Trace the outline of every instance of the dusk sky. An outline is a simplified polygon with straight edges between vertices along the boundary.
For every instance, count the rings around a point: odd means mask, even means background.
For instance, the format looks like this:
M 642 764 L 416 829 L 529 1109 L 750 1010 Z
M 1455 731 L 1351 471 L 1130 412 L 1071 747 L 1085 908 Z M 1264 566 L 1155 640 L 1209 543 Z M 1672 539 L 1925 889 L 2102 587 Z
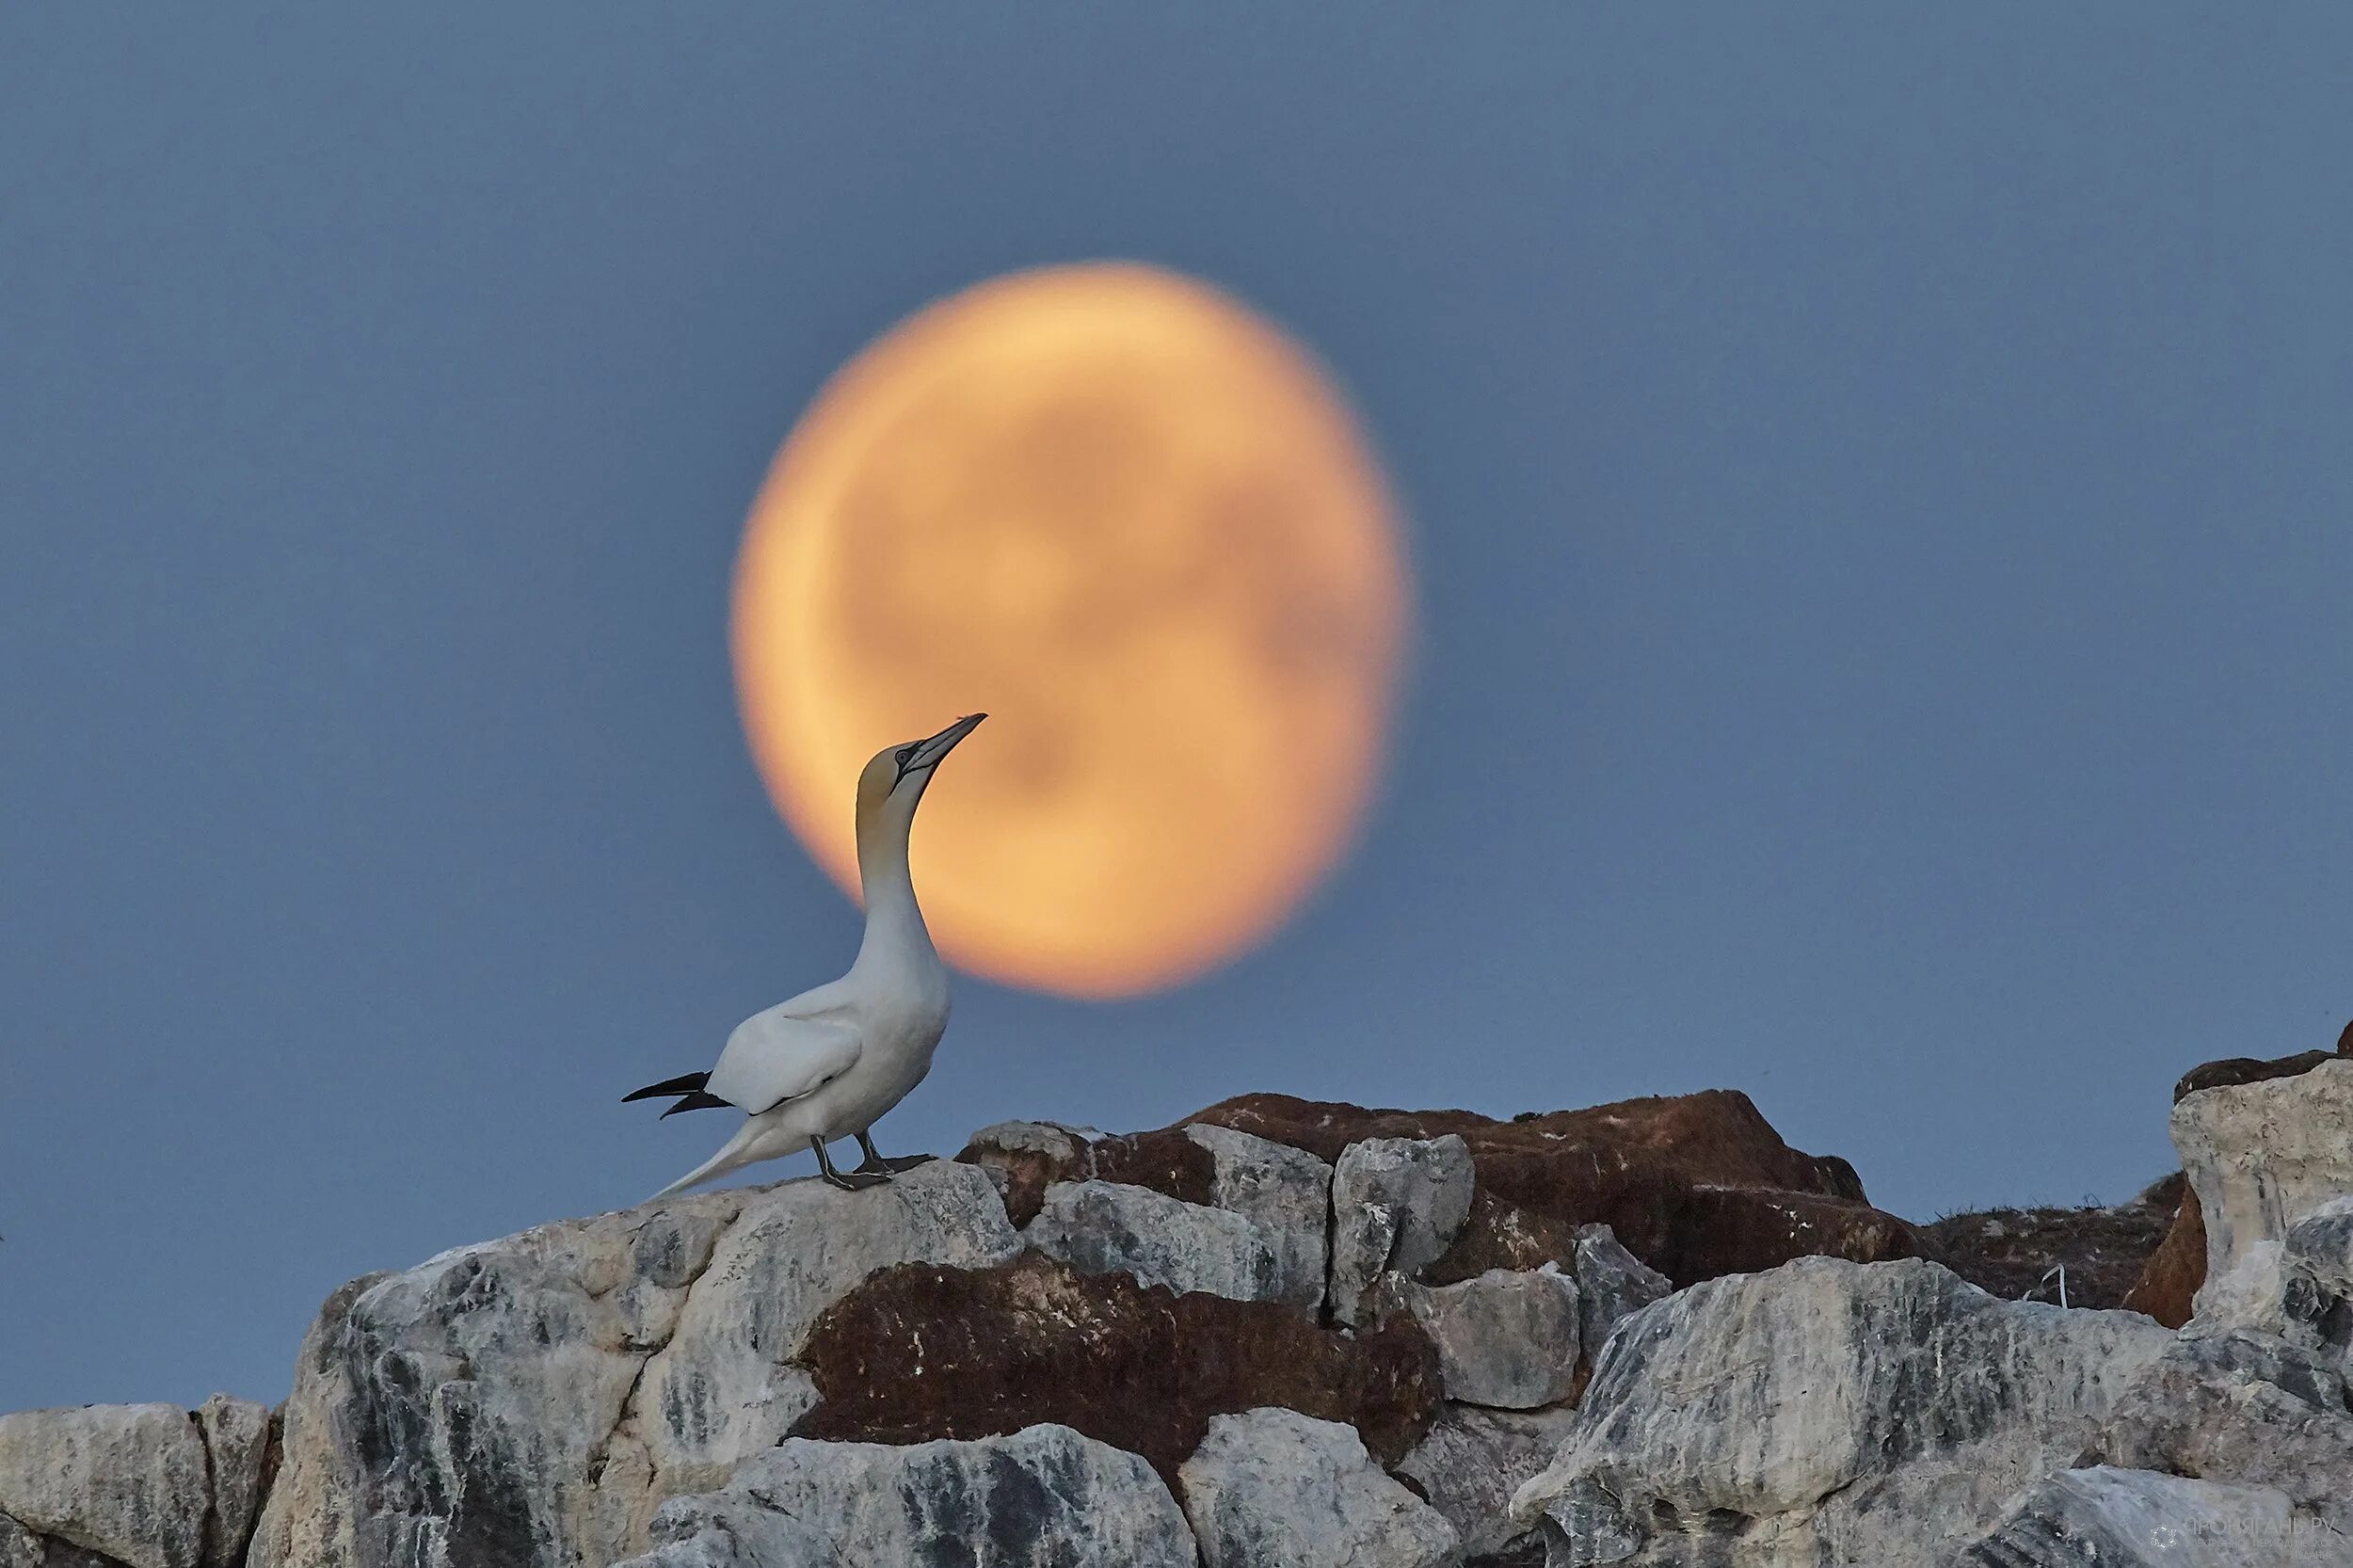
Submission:
M 286 1393 L 302 1328 L 341 1281 L 545 1221 L 629 1205 L 702 1160 L 729 1130 L 719 1112 L 656 1122 L 623 1091 L 710 1062 L 740 1017 L 841 971 L 858 916 L 780 822 L 745 749 L 728 650 L 728 580 L 749 505 L 779 441 L 835 369 L 911 311 L 1013 268 L 1125 257 L 1202 279 L 1291 332 L 1346 389 L 1404 517 L 1415 622 L 1386 768 L 1354 852 L 1273 939 L 1209 975 L 1143 1000 L 1084 1003 L 963 979 L 934 1075 L 876 1130 L 886 1150 L 953 1152 L 974 1127 L 1020 1116 L 1137 1129 L 1246 1090 L 1501 1113 L 1719 1086 L 1744 1089 L 1793 1144 L 1851 1159 L 1878 1204 L 1913 1218 L 2002 1203 L 2119 1200 L 2169 1170 L 2169 1088 L 2201 1060 L 2328 1047 L 2353 1012 L 2353 13 L 2341 7 L 1321 7 L 584 5 L 8 7 L 0 28 L 0 1407 Z

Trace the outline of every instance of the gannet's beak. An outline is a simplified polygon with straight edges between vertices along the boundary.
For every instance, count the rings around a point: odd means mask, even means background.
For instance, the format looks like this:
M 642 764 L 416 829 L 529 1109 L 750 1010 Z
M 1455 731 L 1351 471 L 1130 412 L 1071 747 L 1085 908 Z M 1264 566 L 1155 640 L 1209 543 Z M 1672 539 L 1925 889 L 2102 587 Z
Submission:
M 894 785 L 906 776 L 934 767 L 988 715 L 983 712 L 966 716 L 932 737 L 916 744 L 904 762 L 900 764 Z

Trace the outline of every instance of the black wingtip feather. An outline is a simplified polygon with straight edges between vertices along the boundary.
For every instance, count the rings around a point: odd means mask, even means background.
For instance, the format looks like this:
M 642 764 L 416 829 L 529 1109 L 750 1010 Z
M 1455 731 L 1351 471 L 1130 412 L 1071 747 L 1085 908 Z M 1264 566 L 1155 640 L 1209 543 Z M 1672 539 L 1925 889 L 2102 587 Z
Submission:
M 684 1074 L 673 1079 L 638 1089 L 623 1096 L 624 1103 L 644 1099 L 676 1095 L 699 1093 L 704 1089 L 710 1076 L 708 1071 Z
M 661 1113 L 663 1118 L 683 1112 L 704 1109 L 727 1108 L 731 1102 L 707 1093 L 696 1091 L 684 1096 L 675 1104 Z

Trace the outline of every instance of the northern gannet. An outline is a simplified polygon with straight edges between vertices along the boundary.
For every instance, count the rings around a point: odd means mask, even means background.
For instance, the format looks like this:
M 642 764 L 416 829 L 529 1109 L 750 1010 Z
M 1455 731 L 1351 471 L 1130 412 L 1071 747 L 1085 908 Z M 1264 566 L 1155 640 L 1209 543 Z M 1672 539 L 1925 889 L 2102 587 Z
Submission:
M 663 1198 L 745 1165 L 813 1147 L 824 1180 L 846 1191 L 874 1186 L 932 1156 L 886 1159 L 874 1148 L 868 1128 L 925 1078 L 950 1013 L 949 975 L 928 935 L 914 892 L 908 862 L 909 835 L 917 807 L 939 761 L 987 715 L 974 712 L 933 736 L 876 753 L 860 775 L 856 796 L 856 839 L 866 920 L 862 945 L 846 975 L 752 1016 L 733 1030 L 715 1066 L 635 1090 L 625 1100 L 678 1096 L 664 1116 L 682 1111 L 736 1105 L 750 1114 L 741 1129 L 710 1160 L 655 1195 Z M 826 1149 L 828 1141 L 855 1135 L 864 1161 L 849 1174 L 836 1170 Z

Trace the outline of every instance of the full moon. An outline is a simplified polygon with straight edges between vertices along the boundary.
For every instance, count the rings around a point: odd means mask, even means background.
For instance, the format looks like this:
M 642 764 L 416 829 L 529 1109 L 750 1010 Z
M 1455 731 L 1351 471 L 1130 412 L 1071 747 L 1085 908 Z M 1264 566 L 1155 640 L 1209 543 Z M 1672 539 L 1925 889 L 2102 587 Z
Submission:
M 927 921 L 944 956 L 967 970 L 1032 988 L 1088 998 L 1131 995 L 1186 980 L 1253 946 L 1282 921 L 1345 852 L 1377 783 L 1406 618 L 1405 576 L 1387 488 L 1340 397 L 1305 350 L 1233 299 L 1200 282 L 1142 264 L 1048 267 L 989 280 L 918 312 L 838 371 L 785 441 L 751 510 L 735 576 L 730 643 L 751 754 L 780 812 L 823 869 L 855 895 L 854 787 L 868 756 L 980 710 L 991 718 L 944 763 L 917 818 L 911 861 Z

